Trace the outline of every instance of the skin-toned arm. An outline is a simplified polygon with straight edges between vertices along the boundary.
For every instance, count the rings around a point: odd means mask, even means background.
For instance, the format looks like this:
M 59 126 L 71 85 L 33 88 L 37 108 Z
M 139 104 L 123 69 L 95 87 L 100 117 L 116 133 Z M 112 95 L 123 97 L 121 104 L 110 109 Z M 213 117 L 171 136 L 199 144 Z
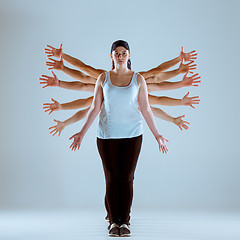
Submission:
M 157 141 L 159 145 L 159 150 L 163 152 L 163 153 L 167 153 L 168 150 L 166 145 L 165 142 L 165 141 L 169 141 L 166 139 L 161 135 L 159 133 L 157 129 L 154 117 L 148 101 L 148 97 L 147 88 L 145 80 L 142 76 L 143 75 L 138 74 L 137 79 L 139 85 L 139 89 L 138 98 L 139 108 L 148 126 L 152 132 Z
M 59 61 L 56 60 L 51 58 L 47 58 L 52 62 L 46 62 L 46 65 L 49 66 L 48 70 L 54 69 L 62 71 L 66 74 L 85 83 L 90 83 L 94 84 L 96 83 L 96 79 L 83 73 L 78 70 L 73 69 L 66 67 L 63 63 L 62 56 L 61 56 Z
M 198 73 L 193 75 L 189 77 L 187 77 L 188 72 L 182 77 L 184 78 L 180 81 L 176 82 L 169 82 L 165 81 L 158 83 L 151 83 L 147 84 L 148 90 L 148 92 L 159 91 L 169 90 L 176 89 L 184 87 L 193 86 L 199 86 L 198 84 L 202 81 L 196 81 L 202 77 L 198 76 Z
M 197 60 L 197 54 L 195 50 L 188 53 L 184 53 L 183 46 L 181 49 L 180 55 L 177 57 L 173 59 L 168 61 L 161 64 L 157 67 L 149 70 L 147 71 L 143 71 L 139 73 L 146 79 L 152 77 L 153 77 L 161 72 L 165 71 L 170 68 L 179 63 L 180 62 L 187 61 L 191 61 L 193 63 L 196 58 Z
M 154 115 L 155 116 L 166 121 L 171 122 L 178 126 L 180 129 L 181 131 L 183 127 L 185 129 L 187 130 L 189 127 L 185 124 L 189 124 L 191 123 L 182 120 L 183 117 L 185 117 L 185 115 L 180 116 L 176 118 L 173 117 L 169 115 L 165 112 L 162 110 L 158 108 L 154 107 L 151 106 L 152 111 Z
M 78 68 L 82 71 L 83 71 L 92 77 L 96 79 L 97 79 L 100 74 L 106 71 L 102 69 L 96 69 L 91 66 L 87 65 L 80 60 L 64 53 L 62 51 L 62 44 L 61 44 L 59 49 L 57 49 L 49 45 L 46 46 L 49 48 L 45 48 L 45 53 L 46 53 L 48 58 L 53 56 L 54 57 L 63 57 L 63 59 L 72 65 Z M 96 80 L 95 81 L 96 83 Z
M 105 74 L 101 74 L 98 79 L 96 84 L 94 94 L 94 98 L 90 109 L 88 114 L 87 119 L 80 132 L 77 133 L 70 137 L 69 140 L 74 139 L 73 143 L 71 144 L 70 148 L 75 151 L 78 147 L 78 151 L 79 150 L 82 140 L 87 131 L 96 117 L 100 111 L 102 106 L 103 100 L 104 102 L 103 95 L 102 84 L 105 78 Z
M 57 123 L 56 125 L 49 128 L 49 130 L 52 129 L 54 129 L 49 133 L 53 135 L 57 134 L 57 132 L 59 137 L 62 131 L 65 127 L 74 123 L 81 120 L 82 119 L 86 116 L 90 108 L 90 107 L 87 108 L 79 111 L 71 117 L 62 122 L 58 120 L 53 120 Z
M 97 79 L 100 74 L 105 72 L 105 70 L 101 69 L 96 69 L 89 65 L 87 65 L 78 59 L 75 58 L 63 53 L 62 55 L 64 60 L 65 60 L 82 71 L 83 71 L 92 77 L 96 79 Z
M 43 81 L 39 83 L 41 84 L 46 84 L 41 88 L 49 87 L 47 86 L 54 87 L 60 87 L 66 89 L 72 90 L 85 91 L 94 92 L 95 85 L 93 84 L 83 83 L 78 81 L 68 82 L 64 81 L 60 81 L 55 74 L 54 74 L 52 70 L 51 72 L 53 76 L 53 77 L 48 76 L 46 75 L 42 75 L 40 79 L 39 77 L 39 80 Z
M 193 73 L 193 72 L 189 70 L 193 70 L 196 69 L 197 64 L 193 64 L 193 61 L 190 61 L 190 62 L 186 64 L 180 63 L 179 68 L 174 70 L 165 72 L 161 72 L 156 75 L 152 77 L 148 77 L 146 80 L 147 84 L 152 83 L 158 83 L 167 80 L 176 76 L 183 73 Z
M 54 102 L 52 103 L 44 103 L 43 105 L 43 109 L 46 109 L 45 112 L 50 112 L 47 114 L 51 114 L 53 111 L 66 110 L 70 110 L 82 108 L 89 107 L 91 104 L 93 100 L 93 97 L 89 97 L 85 99 L 80 99 L 66 103 L 63 103 L 61 104 L 52 98 L 50 99 Z
M 163 97 L 154 96 L 149 94 L 148 96 L 149 100 L 149 103 L 152 105 L 159 105 L 172 106 L 176 106 L 183 105 L 190 106 L 195 109 L 196 108 L 192 105 L 195 104 L 199 104 L 200 101 L 199 96 L 192 97 L 188 97 L 189 93 L 189 92 L 181 99 L 177 99 L 163 96 Z

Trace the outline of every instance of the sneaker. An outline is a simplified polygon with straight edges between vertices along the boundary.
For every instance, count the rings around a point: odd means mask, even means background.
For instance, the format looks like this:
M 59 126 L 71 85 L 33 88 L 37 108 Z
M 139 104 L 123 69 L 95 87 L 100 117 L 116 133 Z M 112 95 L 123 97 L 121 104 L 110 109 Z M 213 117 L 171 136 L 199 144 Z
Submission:
M 108 230 L 109 228 L 109 236 L 114 237 L 116 237 L 120 236 L 119 233 L 119 225 L 117 223 L 113 223 L 110 225 L 109 226 Z
M 129 224 L 122 224 L 119 228 L 120 236 L 124 237 L 128 237 L 131 236 L 130 228 Z

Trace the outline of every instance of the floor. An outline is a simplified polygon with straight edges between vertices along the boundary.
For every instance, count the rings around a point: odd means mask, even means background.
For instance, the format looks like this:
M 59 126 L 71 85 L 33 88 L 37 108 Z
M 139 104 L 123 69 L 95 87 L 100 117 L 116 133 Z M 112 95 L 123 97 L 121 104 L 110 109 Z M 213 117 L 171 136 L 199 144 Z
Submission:
M 0 240 L 56 240 L 78 240 L 82 239 L 87 240 L 118 239 L 121 237 L 108 237 L 108 233 L 107 229 L 108 223 L 104 221 L 105 213 L 103 210 L 83 209 L 85 210 L 59 211 L 9 211 L 0 210 Z M 135 209 L 131 216 L 131 230 L 132 236 L 127 239 L 148 240 L 152 239 L 173 240 L 240 240 L 240 213 L 228 212 L 223 213 L 217 212 L 213 213 L 207 212 L 181 212 L 159 211 L 146 211 Z

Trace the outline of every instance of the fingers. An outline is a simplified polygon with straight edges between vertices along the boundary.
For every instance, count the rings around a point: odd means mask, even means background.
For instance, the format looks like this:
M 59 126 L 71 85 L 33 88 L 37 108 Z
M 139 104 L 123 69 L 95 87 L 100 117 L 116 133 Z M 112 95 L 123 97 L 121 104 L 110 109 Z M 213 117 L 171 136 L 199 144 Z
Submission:
M 56 65 L 52 62 L 46 62 L 45 65 L 49 66 L 53 66 Z
M 49 45 L 46 46 L 52 49 L 53 49 L 55 48 Z
M 52 71 L 51 72 L 54 77 L 56 77 L 55 73 Z

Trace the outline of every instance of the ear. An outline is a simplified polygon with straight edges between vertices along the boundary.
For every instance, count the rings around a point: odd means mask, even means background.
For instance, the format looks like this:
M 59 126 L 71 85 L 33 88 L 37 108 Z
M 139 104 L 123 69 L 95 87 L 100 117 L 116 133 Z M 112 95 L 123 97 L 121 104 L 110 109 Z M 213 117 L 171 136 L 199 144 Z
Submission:
M 112 53 L 111 55 L 110 53 L 110 58 L 113 59 Z
M 129 52 L 129 58 L 127 59 L 130 59 L 131 55 Z

